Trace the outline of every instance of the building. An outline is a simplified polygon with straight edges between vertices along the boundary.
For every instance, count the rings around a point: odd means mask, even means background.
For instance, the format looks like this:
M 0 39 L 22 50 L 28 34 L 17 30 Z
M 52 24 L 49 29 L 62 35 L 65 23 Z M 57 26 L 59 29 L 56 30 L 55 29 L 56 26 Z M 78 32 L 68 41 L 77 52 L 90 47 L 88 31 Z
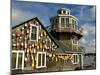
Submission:
M 65 8 L 62 8 L 57 11 L 57 16 L 55 16 L 50 19 L 51 23 L 51 33 L 56 39 L 57 40 L 61 43 L 62 47 L 62 48 L 64 51 L 64 53 L 57 53 L 57 55 L 62 57 L 62 58 L 66 59 L 68 55 L 72 55 L 70 56 L 74 57 L 70 63 L 72 62 L 73 65 L 71 66 L 75 66 L 75 68 L 79 66 L 79 63 L 82 69 L 83 61 L 83 52 L 82 48 L 80 48 L 78 44 L 78 40 L 83 36 L 83 30 L 82 28 L 78 26 L 78 20 L 75 16 L 71 15 L 70 10 Z
M 37 68 L 37 69 L 40 68 L 46 68 L 47 66 L 47 60 L 48 58 L 51 59 L 56 56 L 54 55 L 56 54 L 52 54 L 54 53 L 52 52 L 56 50 L 58 46 L 55 42 L 55 41 L 52 37 L 44 27 L 40 21 L 39 22 L 38 18 L 34 17 L 36 18 L 33 18 L 20 24 L 13 27 L 12 30 L 12 70 L 18 70 L 16 69 L 27 70 L 33 70 Z
M 48 68 L 50 67 L 58 69 L 55 71 L 70 70 L 74 70 L 77 68 L 82 68 L 83 66 L 83 53 L 82 49 L 78 46 L 78 40 L 83 36 L 82 31 L 82 30 L 78 25 L 78 19 L 70 14 L 70 10 L 68 9 L 63 8 L 57 11 L 58 14 L 50 19 L 52 28 L 51 27 L 51 32 L 48 32 L 47 30 L 39 20 L 37 17 L 35 17 L 17 25 L 13 27 L 12 28 L 12 64 L 12 70 L 19 70 L 17 69 L 24 70 L 35 70 Z M 60 67 L 61 66 L 63 67 Z

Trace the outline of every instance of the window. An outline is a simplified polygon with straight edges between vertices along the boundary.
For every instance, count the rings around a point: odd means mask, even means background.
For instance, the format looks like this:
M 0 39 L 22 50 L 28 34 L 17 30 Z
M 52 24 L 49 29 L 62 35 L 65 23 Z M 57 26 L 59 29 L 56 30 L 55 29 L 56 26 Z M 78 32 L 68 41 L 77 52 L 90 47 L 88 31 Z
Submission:
M 76 37 L 74 37 L 72 41 L 73 46 L 74 45 L 78 45 L 78 38 Z
M 78 64 L 79 62 L 79 58 L 78 54 L 73 54 L 73 58 L 72 63 L 74 64 Z
M 61 18 L 61 27 L 65 27 L 65 19 L 63 18 Z
M 73 50 L 77 51 L 78 49 L 78 38 L 74 36 L 72 39 L 72 50 Z
M 61 23 L 62 27 L 69 27 L 69 18 L 61 18 Z
M 66 10 L 63 10 L 63 14 L 66 14 Z
M 16 53 L 12 53 L 12 69 L 15 68 L 16 68 L 16 55 L 17 57 Z
M 37 61 L 36 68 L 42 68 L 46 67 L 46 52 L 37 52 Z
M 72 23 L 73 29 L 75 27 L 74 24 L 74 20 L 72 18 Z
M 58 24 L 59 22 L 59 20 L 57 19 L 55 19 L 55 24 Z
M 66 26 L 69 27 L 69 18 L 66 18 Z
M 69 18 L 66 18 L 66 24 L 69 24 Z
M 69 12 L 66 13 L 69 14 Z
M 77 26 L 77 21 L 72 19 L 72 25 L 74 29 L 77 29 L 77 27 L 76 24 Z
M 32 26 L 31 38 L 32 40 L 36 40 L 37 30 L 37 28 Z
M 24 69 L 24 51 L 12 51 L 12 69 Z
M 31 40 L 34 40 L 32 41 L 37 40 L 38 40 L 38 34 L 37 36 L 38 32 L 38 26 L 32 24 L 32 26 L 30 36 Z
M 74 21 L 74 25 L 76 25 L 76 21 Z

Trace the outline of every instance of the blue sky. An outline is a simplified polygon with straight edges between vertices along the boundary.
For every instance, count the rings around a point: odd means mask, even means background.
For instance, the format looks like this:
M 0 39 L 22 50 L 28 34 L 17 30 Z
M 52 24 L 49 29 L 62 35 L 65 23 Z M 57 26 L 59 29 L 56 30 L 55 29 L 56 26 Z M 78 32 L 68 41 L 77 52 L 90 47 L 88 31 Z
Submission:
M 38 17 L 40 21 L 41 21 L 44 26 L 46 26 L 50 25 L 50 18 L 56 15 L 57 15 L 57 10 L 61 8 L 67 8 L 71 10 L 71 15 L 72 15 L 78 18 L 79 22 L 78 21 L 79 26 L 81 26 L 84 30 L 84 35 L 82 39 L 80 39 L 80 46 L 84 46 L 85 47 L 87 52 L 95 52 L 95 31 L 96 23 L 95 6 L 85 5 L 80 5 L 64 4 L 59 4 L 49 3 L 45 3 L 29 2 L 24 2 L 12 0 L 12 25 L 10 26 L 14 26 L 31 18 L 35 16 L 36 17 Z

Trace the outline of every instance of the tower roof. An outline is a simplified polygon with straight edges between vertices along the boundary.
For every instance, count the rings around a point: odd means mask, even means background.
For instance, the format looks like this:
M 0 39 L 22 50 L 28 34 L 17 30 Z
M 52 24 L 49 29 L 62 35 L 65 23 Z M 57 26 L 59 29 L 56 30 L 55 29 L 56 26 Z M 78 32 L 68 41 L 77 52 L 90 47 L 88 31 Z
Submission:
M 60 8 L 62 9 L 58 9 L 57 14 L 62 14 L 63 15 L 64 14 L 69 15 L 70 14 L 70 10 L 66 8 Z

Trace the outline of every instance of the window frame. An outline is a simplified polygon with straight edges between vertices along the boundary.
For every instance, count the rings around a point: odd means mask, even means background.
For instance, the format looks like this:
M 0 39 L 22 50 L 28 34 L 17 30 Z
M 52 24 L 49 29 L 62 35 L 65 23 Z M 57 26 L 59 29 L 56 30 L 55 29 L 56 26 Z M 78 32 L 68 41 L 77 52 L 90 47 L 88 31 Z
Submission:
M 67 28 L 70 27 L 70 18 L 68 17 L 64 18 L 66 19 L 65 23 Z M 67 20 L 68 18 L 68 22 L 67 24 Z
M 72 63 L 75 64 L 79 64 L 79 55 L 77 54 L 73 54 L 73 58 Z M 76 56 L 75 58 L 74 60 L 74 56 Z M 77 56 L 77 60 L 76 62 L 76 58 Z M 75 59 L 75 63 L 74 61 Z
M 29 24 L 31 25 L 30 32 L 30 41 L 38 41 L 38 36 L 39 30 L 39 26 L 38 26 L 34 24 Z M 36 40 L 34 40 L 31 38 L 32 28 L 32 27 L 36 27 L 37 31 L 36 29 Z
M 74 36 L 72 39 L 72 51 L 73 50 L 75 49 L 73 47 L 76 46 L 78 51 L 78 47 L 79 41 L 78 43 L 78 38 Z M 74 39 L 77 38 L 77 42 L 76 40 L 77 43 L 74 43 Z
M 65 28 L 65 18 L 64 17 L 61 17 L 61 28 Z M 64 22 L 63 24 L 62 21 Z M 62 26 L 62 25 L 64 25 Z M 63 19 L 63 20 L 62 19 Z
M 77 37 L 73 37 L 75 38 L 72 38 L 72 45 L 78 45 L 78 38 Z M 77 38 L 77 42 L 76 40 L 77 43 L 74 43 L 74 39 L 75 41 Z
M 46 66 L 46 52 L 37 52 L 37 57 L 36 68 L 45 68 Z M 41 60 L 41 64 L 42 65 L 38 66 L 39 62 L 38 64 L 38 59 L 39 53 L 41 55 L 41 59 L 40 62 Z M 42 61 L 43 63 L 42 57 L 43 59 L 43 53 L 44 55 L 44 59 L 45 57 L 44 64 L 43 66 L 42 63 L 43 65 Z
M 24 61 L 25 55 L 24 51 L 20 50 L 15 51 L 17 50 L 12 50 L 12 54 L 15 53 L 16 53 L 16 61 L 15 68 L 10 68 L 13 70 L 18 69 L 22 69 L 23 71 L 24 67 Z M 22 53 L 22 64 L 21 68 L 18 68 L 18 62 L 19 54 Z
M 69 28 L 71 26 L 67 24 L 69 24 L 70 24 L 70 18 L 68 17 L 61 17 L 60 19 L 61 21 L 60 20 L 61 26 L 59 27 L 64 28 Z M 62 22 L 62 18 L 64 19 L 64 23 L 63 23 Z M 68 19 L 68 23 L 67 23 L 67 19 Z M 62 24 L 63 24 L 65 26 L 62 26 Z

